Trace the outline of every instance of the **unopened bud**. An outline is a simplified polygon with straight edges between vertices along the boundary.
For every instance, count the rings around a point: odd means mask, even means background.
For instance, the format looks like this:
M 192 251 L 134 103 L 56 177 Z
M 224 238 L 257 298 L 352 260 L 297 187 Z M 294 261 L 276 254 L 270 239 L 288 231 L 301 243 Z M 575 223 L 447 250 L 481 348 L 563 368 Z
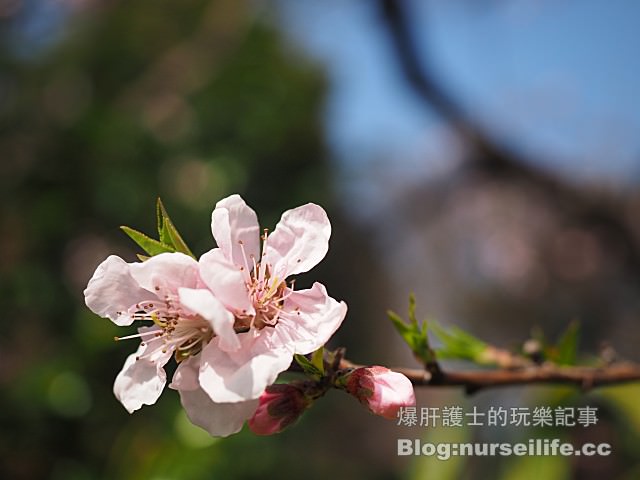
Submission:
M 249 428 L 255 433 L 259 435 L 269 435 L 277 433 L 283 430 L 298 419 L 307 407 L 311 404 L 312 400 L 306 396 L 304 389 L 300 384 L 290 383 L 292 384 L 276 384 L 269 386 L 261 396 L 259 400 L 259 405 L 251 419 L 248 422 Z
M 380 366 L 358 368 L 350 373 L 346 381 L 346 390 L 363 404 L 373 413 L 389 419 L 396 419 L 399 407 L 414 406 L 416 402 L 413 387 L 409 379 L 401 374 Z

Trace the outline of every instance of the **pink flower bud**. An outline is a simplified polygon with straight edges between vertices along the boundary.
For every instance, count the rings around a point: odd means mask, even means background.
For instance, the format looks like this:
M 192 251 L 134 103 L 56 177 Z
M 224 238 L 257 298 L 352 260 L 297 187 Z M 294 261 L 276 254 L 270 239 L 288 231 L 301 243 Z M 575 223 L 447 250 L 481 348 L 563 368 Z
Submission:
M 354 396 L 373 413 L 389 419 L 396 419 L 398 408 L 415 405 L 415 397 L 413 387 L 409 379 L 401 374 L 380 366 L 358 368 L 349 375 L 346 386 L 348 392 Z
M 249 428 L 255 433 L 259 435 L 269 435 L 277 433 L 283 430 L 298 419 L 305 409 L 310 405 L 311 401 L 305 394 L 304 390 L 300 386 L 293 384 L 275 384 L 267 387 L 265 391 L 259 398 L 259 405 L 251 419 L 248 422 Z

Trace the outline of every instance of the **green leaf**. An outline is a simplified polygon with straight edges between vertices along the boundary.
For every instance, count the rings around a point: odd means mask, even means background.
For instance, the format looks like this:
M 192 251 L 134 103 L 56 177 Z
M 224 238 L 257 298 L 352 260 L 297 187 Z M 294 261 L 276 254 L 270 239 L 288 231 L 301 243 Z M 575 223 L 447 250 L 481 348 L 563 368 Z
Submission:
M 415 295 L 412 293 L 410 293 L 409 298 L 409 320 L 411 324 L 417 326 L 418 324 L 415 313 L 416 307 Z
M 160 198 L 158 198 L 156 208 L 159 237 L 162 243 L 172 246 L 175 251 L 183 253 L 195 258 L 195 257 L 177 230 L 170 218 Z
M 305 355 L 295 354 L 294 357 L 296 361 L 307 375 L 309 375 L 318 379 L 322 378 L 323 372 L 316 367 Z
M 392 311 L 388 309 L 387 314 L 389 318 L 400 335 L 408 342 L 410 337 L 413 330 L 399 315 Z
M 165 217 L 169 217 L 168 216 L 160 198 L 158 197 L 156 205 L 157 227 L 159 238 L 161 242 L 173 246 L 172 241 L 165 226 Z
M 432 364 L 436 361 L 434 353 L 430 347 L 427 332 L 427 325 L 426 321 L 419 325 L 415 315 L 415 296 L 411 294 L 409 300 L 409 323 L 407 323 L 397 314 L 390 310 L 386 312 L 394 327 L 410 348 L 416 357 L 426 364 Z
M 438 356 L 442 358 L 471 360 L 476 363 L 485 364 L 486 362 L 482 354 L 488 349 L 488 344 L 458 327 L 453 327 L 447 330 L 435 322 L 431 322 L 431 328 L 443 345 L 441 348 L 437 349 Z
M 149 237 L 143 233 L 126 226 L 119 227 L 149 255 L 152 256 L 167 252 L 173 252 L 176 250 L 171 246 Z
M 557 354 L 556 363 L 560 365 L 575 365 L 577 358 L 577 349 L 579 330 L 579 326 L 578 322 L 574 321 L 569 324 L 569 325 L 558 341 L 556 348 L 557 348 Z

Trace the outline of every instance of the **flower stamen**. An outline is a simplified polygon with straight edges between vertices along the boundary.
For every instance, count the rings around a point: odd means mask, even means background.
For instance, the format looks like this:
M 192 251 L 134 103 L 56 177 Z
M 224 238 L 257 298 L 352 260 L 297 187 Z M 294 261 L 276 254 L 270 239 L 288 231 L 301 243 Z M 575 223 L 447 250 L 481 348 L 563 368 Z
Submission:
M 166 295 L 164 301 L 148 302 L 142 302 L 130 307 L 131 317 L 136 321 L 151 321 L 157 328 L 122 337 L 115 337 L 116 341 L 138 338 L 142 339 L 142 346 L 150 346 L 136 359 L 150 358 L 160 352 L 164 354 L 172 351 L 175 355 L 176 361 L 180 362 L 190 356 L 198 353 L 207 342 L 213 338 L 214 333 L 210 326 L 202 317 L 185 312 L 173 305 L 179 304 L 176 299 Z M 154 338 L 160 340 L 157 344 L 153 342 Z

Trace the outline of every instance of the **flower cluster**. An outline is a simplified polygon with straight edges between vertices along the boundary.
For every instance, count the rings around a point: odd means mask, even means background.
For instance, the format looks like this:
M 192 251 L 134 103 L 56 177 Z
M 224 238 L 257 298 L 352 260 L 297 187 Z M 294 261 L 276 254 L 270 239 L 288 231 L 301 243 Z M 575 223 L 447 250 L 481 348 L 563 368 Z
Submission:
M 260 410 L 260 397 L 282 371 L 288 368 L 295 354 L 308 354 L 323 346 L 344 320 L 347 305 L 330 297 L 322 284 L 316 282 L 310 289 L 296 290 L 290 276 L 310 270 L 327 255 L 331 226 L 325 211 L 316 204 L 308 204 L 285 212 L 272 234 L 261 232 L 255 212 L 236 194 L 219 201 L 212 215 L 212 232 L 218 246 L 206 253 L 198 260 L 179 252 L 161 253 L 142 262 L 128 263 L 116 256 L 110 256 L 98 266 L 85 291 L 85 302 L 92 311 L 120 326 L 130 326 L 136 321 L 146 321 L 136 334 L 120 338 L 140 338 L 140 344 L 136 352 L 128 357 L 114 384 L 114 394 L 129 412 L 154 403 L 162 393 L 167 381 L 164 367 L 173 357 L 178 365 L 169 387 L 178 391 L 183 405 L 191 421 L 216 436 L 227 436 L 240 430 L 244 422 Z

